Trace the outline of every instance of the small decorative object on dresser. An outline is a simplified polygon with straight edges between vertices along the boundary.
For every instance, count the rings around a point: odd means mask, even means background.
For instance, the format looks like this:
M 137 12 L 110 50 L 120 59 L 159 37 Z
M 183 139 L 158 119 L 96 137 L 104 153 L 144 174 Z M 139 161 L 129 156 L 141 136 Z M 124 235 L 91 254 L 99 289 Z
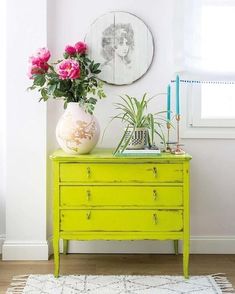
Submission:
M 181 155 L 164 154 L 150 155 L 146 158 L 141 156 L 125 157 L 112 156 L 112 150 L 102 149 L 95 149 L 90 155 L 69 155 L 60 150 L 55 151 L 52 155 L 54 170 L 54 204 L 53 235 L 55 278 L 59 276 L 59 240 L 64 239 L 64 254 L 67 250 L 68 240 L 174 240 L 175 253 L 178 253 L 178 240 L 183 240 L 183 274 L 188 279 L 189 249 L 189 172 L 190 174 L 189 163 L 191 156 L 187 154 Z
M 57 140 L 61 148 L 66 152 L 72 154 L 82 154 L 89 153 L 95 146 L 99 137 L 99 125 L 97 120 L 93 114 L 97 98 L 104 98 L 103 84 L 97 80 L 96 75 L 100 73 L 100 64 L 90 60 L 87 56 L 87 45 L 82 42 L 77 42 L 74 46 L 66 45 L 63 59 L 51 64 L 48 63 L 51 55 L 47 48 L 40 48 L 29 60 L 29 78 L 33 80 L 33 85 L 28 89 L 32 90 L 36 89 L 40 92 L 41 96 L 40 100 L 47 101 L 49 98 L 64 99 L 64 108 L 67 108 L 57 124 L 56 133 Z
M 70 102 L 67 107 L 64 113 L 60 119 L 57 125 L 56 130 L 56 137 L 58 142 L 61 147 L 66 153 L 75 154 L 85 154 L 89 152 L 94 148 L 98 141 L 100 133 L 99 125 L 97 120 L 95 116 L 87 112 L 75 102 Z
M 114 153 L 118 153 L 122 152 L 126 149 L 140 149 L 151 148 L 154 144 L 154 139 L 155 135 L 159 136 L 164 143 L 165 141 L 164 133 L 162 129 L 163 125 L 162 122 L 166 121 L 164 117 L 160 115 L 167 111 L 161 111 L 154 113 L 147 113 L 147 109 L 148 103 L 156 96 L 147 99 L 147 92 L 142 97 L 140 101 L 135 97 L 131 97 L 128 95 L 120 96 L 121 102 L 115 104 L 117 110 L 120 112 L 111 119 L 119 119 L 126 124 L 126 128 L 122 137 Z

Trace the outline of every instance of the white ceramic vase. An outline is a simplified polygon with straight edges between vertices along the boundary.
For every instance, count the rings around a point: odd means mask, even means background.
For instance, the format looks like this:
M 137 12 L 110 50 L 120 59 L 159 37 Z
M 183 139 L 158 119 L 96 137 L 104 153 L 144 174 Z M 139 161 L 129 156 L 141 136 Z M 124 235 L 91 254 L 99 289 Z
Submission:
M 79 106 L 79 103 L 72 102 L 67 104 L 68 105 L 64 113 L 58 122 L 56 129 L 56 135 L 57 141 L 60 146 L 66 153 L 73 154 L 86 154 L 90 152 L 96 145 L 98 141 L 100 133 L 100 130 L 98 122 L 94 115 L 87 113 L 83 108 Z

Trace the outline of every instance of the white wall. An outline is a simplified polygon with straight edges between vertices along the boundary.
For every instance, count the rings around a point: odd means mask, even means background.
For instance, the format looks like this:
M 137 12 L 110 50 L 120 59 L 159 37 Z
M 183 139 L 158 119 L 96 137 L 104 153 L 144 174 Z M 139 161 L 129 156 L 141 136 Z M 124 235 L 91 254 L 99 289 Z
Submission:
M 0 180 L 0 237 L 0 253 L 1 249 L 5 236 L 5 204 L 6 184 L 5 186 L 6 178 L 5 180 L 6 174 L 5 158 L 6 144 L 5 140 L 6 136 L 6 127 L 5 123 L 6 117 L 6 77 L 5 73 L 6 69 L 6 15 L 6 4 L 3 0 L 0 3 L 0 32 L 2 43 L 0 49 L 0 54 L 3 61 L 1 65 L 0 80 L 1 87 L 0 104 L 1 105 L 0 110 Z
M 44 230 L 45 220 L 45 183 L 46 167 L 44 163 L 44 152 L 51 153 L 57 146 L 54 133 L 56 123 L 63 110 L 61 102 L 53 101 L 48 104 L 46 118 L 43 104 L 35 104 L 32 98 L 37 95 L 27 96 L 24 90 L 26 83 L 24 78 L 18 78 L 25 72 L 25 61 L 21 60 L 29 54 L 29 47 L 37 48 L 44 45 L 44 37 L 40 38 L 40 34 L 33 41 L 26 51 L 20 55 L 21 61 L 18 66 L 17 76 L 13 87 L 9 88 L 9 94 L 12 100 L 8 105 L 8 123 L 7 127 L 8 141 L 8 170 L 7 213 L 9 221 L 7 225 L 7 236 L 27 240 L 39 239 L 43 242 L 45 234 Z M 167 84 L 173 75 L 173 64 L 171 26 L 174 0 L 147 0 L 143 1 L 125 0 L 104 0 L 88 2 L 73 0 L 49 0 L 48 5 L 48 11 L 47 38 L 49 47 L 55 59 L 61 57 L 65 44 L 72 44 L 84 38 L 90 24 L 99 16 L 109 11 L 118 10 L 130 12 L 137 15 L 145 21 L 153 33 L 156 49 L 154 61 L 148 73 L 138 81 L 128 86 L 104 86 L 108 97 L 97 105 L 96 114 L 102 129 L 106 127 L 111 117 L 115 112 L 113 104 L 118 100 L 118 95 L 125 93 L 140 96 L 146 91 L 151 95 L 165 91 Z M 235 227 L 233 223 L 235 199 L 234 195 L 235 187 L 234 174 L 235 158 L 232 153 L 235 148 L 235 140 L 190 139 L 184 140 L 185 148 L 193 157 L 191 164 L 191 218 L 192 252 L 227 253 L 235 253 Z M 93 242 L 72 242 L 70 252 L 168 252 L 172 251 L 171 245 L 155 242 Z M 12 135 L 14 126 L 9 118 L 15 117 L 19 119 L 19 109 L 28 122 L 32 117 L 37 116 L 36 127 L 40 140 L 34 141 L 36 137 L 32 132 L 34 147 L 25 148 L 27 142 L 21 142 L 22 130 L 19 125 L 16 130 L 17 143 Z M 113 147 L 117 144 L 122 132 L 122 126 L 116 122 L 109 127 L 103 142 L 99 142 L 99 146 Z M 47 236 L 51 235 L 51 164 L 49 160 L 47 166 L 48 184 L 47 188 L 48 196 L 47 215 L 48 219 L 47 230 Z M 162 107 L 165 102 L 163 97 L 152 102 L 151 110 L 155 111 Z M 23 213 L 23 220 L 13 226 L 13 213 L 19 218 L 19 212 Z M 31 217 L 37 225 L 37 230 L 32 231 L 32 226 L 24 222 Z M 35 191 L 32 186 L 37 183 L 38 190 L 37 197 L 32 199 L 30 195 Z M 22 2 L 18 5 L 28 7 L 34 1 L 24 0 L 25 6 Z M 34 125 L 29 125 L 25 123 L 26 133 L 31 130 Z M 34 155 L 40 153 L 36 160 L 36 168 L 33 169 Z M 11 188 L 9 180 L 16 179 L 15 186 Z M 43 31 L 45 24 L 44 20 L 38 20 Z M 41 32 L 39 27 L 33 27 L 31 31 Z M 28 30 L 24 27 L 19 26 L 22 21 L 17 23 L 21 30 Z M 13 115 L 9 112 L 14 105 L 18 105 L 13 110 Z M 22 151 L 13 152 L 15 146 Z M 27 177 L 21 172 L 24 165 L 23 172 L 27 171 Z M 45 135 L 47 139 L 46 152 L 45 148 Z M 9 0 L 17 6 L 17 1 Z M 29 205 L 30 209 L 25 209 L 25 205 Z M 20 41 L 22 33 L 18 32 Z M 10 81 L 11 73 L 7 72 Z M 47 119 L 47 130 L 44 129 Z M 28 181 L 33 184 L 28 187 Z M 23 7 L 21 13 L 25 15 Z M 42 11 L 44 6 L 40 4 Z M 29 34 L 25 38 L 29 39 Z M 27 102 L 23 99 L 27 98 Z
M 151 95 L 165 91 L 167 84 L 174 75 L 173 58 L 172 30 L 171 23 L 173 15 L 174 0 L 149 0 L 143 1 L 121 0 L 117 1 L 103 0 L 96 2 L 82 2 L 74 0 L 69 1 L 70 8 L 68 13 L 68 0 L 53 0 L 49 12 L 51 16 L 50 29 L 48 37 L 54 55 L 58 57 L 62 54 L 65 44 L 73 44 L 77 41 L 83 39 L 91 24 L 98 16 L 110 11 L 119 10 L 130 12 L 137 15 L 146 22 L 153 34 L 156 48 L 154 60 L 149 72 L 140 80 L 129 86 L 106 86 L 105 88 L 108 98 L 97 105 L 96 114 L 103 130 L 107 125 L 110 118 L 115 112 L 113 104 L 118 100 L 118 95 L 125 93 L 140 96 L 146 91 Z M 193 157 L 191 164 L 191 218 L 192 252 L 235 252 L 235 227 L 232 222 L 234 214 L 233 210 L 235 202 L 235 184 L 234 178 L 235 157 L 231 156 L 235 147 L 235 140 L 192 139 L 184 140 L 185 148 Z M 71 252 L 102 251 L 113 251 L 148 251 L 155 252 L 157 243 L 136 243 L 136 245 L 127 242 L 123 244 L 118 243 L 108 244 L 104 242 L 91 243 L 82 241 L 79 245 L 72 244 Z M 103 142 L 99 142 L 99 146 L 116 146 L 123 130 L 118 122 L 110 124 Z M 158 110 L 165 102 L 165 98 L 161 97 L 153 102 L 150 110 Z M 55 120 L 50 124 L 50 128 L 55 129 Z M 63 110 L 58 103 L 57 113 Z
M 33 52 L 40 46 L 46 46 L 47 36 L 47 13 L 46 0 L 40 1 L 40 5 L 35 7 L 36 1 L 21 0 L 19 4 L 16 0 L 7 0 L 7 88 L 6 111 L 6 228 L 6 239 L 3 246 L 3 259 L 47 259 L 48 255 L 48 251 L 46 231 L 46 162 L 47 158 L 46 149 L 46 105 L 37 103 L 38 98 L 36 93 L 29 93 L 25 90 L 30 84 L 27 75 L 28 66 L 27 64 L 29 55 Z

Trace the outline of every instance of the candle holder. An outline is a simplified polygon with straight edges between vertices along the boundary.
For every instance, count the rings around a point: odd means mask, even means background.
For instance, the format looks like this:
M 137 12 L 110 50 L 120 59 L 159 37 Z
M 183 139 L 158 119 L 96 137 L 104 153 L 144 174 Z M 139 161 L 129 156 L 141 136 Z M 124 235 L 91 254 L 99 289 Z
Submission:
M 171 151 L 171 149 L 170 144 L 171 144 L 169 140 L 170 138 L 170 130 L 171 126 L 170 122 L 167 122 L 167 139 L 165 152 L 168 153 L 172 152 Z
M 185 151 L 181 148 L 179 147 L 183 145 L 181 144 L 180 143 L 180 136 L 179 132 L 180 120 L 180 115 L 178 114 L 176 115 L 177 127 L 177 139 L 176 148 L 171 151 L 171 153 L 175 154 L 176 155 L 181 155 L 185 154 Z
M 167 153 L 171 153 L 172 151 L 172 147 L 169 146 L 174 145 L 178 144 L 176 143 L 178 142 L 170 142 L 170 132 L 171 126 L 172 126 L 170 122 L 168 120 L 167 125 L 167 140 L 165 144 L 164 143 L 164 148 L 163 152 Z

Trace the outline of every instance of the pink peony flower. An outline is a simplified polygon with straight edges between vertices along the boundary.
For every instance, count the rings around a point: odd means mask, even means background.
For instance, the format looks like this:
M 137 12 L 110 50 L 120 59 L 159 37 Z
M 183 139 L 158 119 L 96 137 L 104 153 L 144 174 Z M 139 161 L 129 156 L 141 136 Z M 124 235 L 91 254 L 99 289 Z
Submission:
M 35 74 L 43 74 L 47 72 L 49 67 L 48 63 L 47 62 L 49 59 L 51 55 L 49 50 L 46 48 L 41 48 L 37 50 L 37 51 L 34 55 L 29 58 L 30 67 L 29 68 L 28 75 L 31 80 Z
M 33 57 L 30 57 L 29 61 L 31 64 L 43 69 L 45 69 L 47 72 L 48 68 L 48 63 L 43 61 L 38 57 L 37 57 L 31 56 Z
M 75 46 L 77 53 L 82 54 L 84 54 L 85 53 L 87 49 L 87 45 L 83 42 L 77 42 L 75 45 Z
M 79 63 L 71 59 L 66 59 L 64 60 L 58 64 L 57 70 L 60 79 L 76 79 L 80 77 L 80 70 Z
M 49 59 L 51 55 L 50 51 L 47 48 L 43 47 L 44 48 L 39 48 L 33 57 L 38 58 L 43 62 L 47 62 Z
M 48 64 L 46 63 L 45 62 L 44 67 L 45 68 L 39 67 L 36 65 L 30 65 L 28 72 L 28 77 L 31 79 L 33 79 L 33 75 L 45 74 L 43 73 L 47 72 L 48 68 Z
M 68 45 L 65 47 L 65 52 L 69 55 L 74 55 L 76 52 L 76 48 L 72 46 Z
M 35 56 L 31 56 L 30 58 L 29 56 L 29 63 L 31 63 L 33 65 L 38 65 L 42 62 L 40 58 Z
M 47 72 L 49 67 L 48 63 L 46 62 L 40 61 L 42 60 L 38 57 L 31 56 L 29 60 L 30 63 L 28 75 L 30 79 L 32 79 L 34 74 L 43 74 Z

